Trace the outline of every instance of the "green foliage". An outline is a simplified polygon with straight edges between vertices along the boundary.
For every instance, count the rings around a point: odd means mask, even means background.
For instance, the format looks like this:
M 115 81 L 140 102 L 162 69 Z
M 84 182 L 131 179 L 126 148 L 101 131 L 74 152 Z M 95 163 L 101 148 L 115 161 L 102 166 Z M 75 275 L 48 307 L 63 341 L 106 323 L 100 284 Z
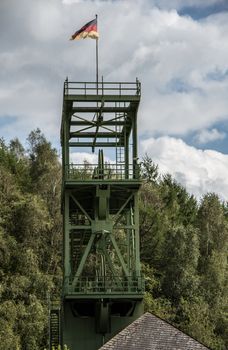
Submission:
M 146 279 L 145 310 L 150 311 L 167 320 L 214 350 L 224 350 L 228 348 L 228 274 L 227 263 L 228 241 L 228 203 L 222 203 L 216 194 L 208 194 L 203 197 L 200 203 L 169 175 L 159 176 L 158 168 L 149 157 L 145 156 L 141 165 L 141 172 L 144 182 L 140 192 L 140 228 L 142 269 Z M 8 146 L 1 138 L 0 143 L 0 340 L 0 350 L 35 350 L 47 348 L 48 306 L 48 294 L 54 299 L 60 296 L 61 280 L 62 223 L 60 211 L 61 168 L 56 152 L 39 129 L 31 132 L 28 138 L 28 148 L 26 152 L 18 139 L 13 139 Z
M 186 227 L 181 225 L 179 226 L 170 228 L 167 232 L 166 238 L 163 247 L 164 250 L 163 255 L 163 265 L 164 273 L 162 279 L 162 290 L 166 297 L 168 297 L 172 301 L 174 305 L 178 305 L 182 297 L 189 298 L 195 294 L 198 288 L 199 282 L 199 278 L 197 274 L 197 270 L 199 254 L 199 246 L 197 233 L 199 232 L 190 225 Z
M 157 180 L 159 175 L 158 170 L 158 165 L 155 164 L 150 157 L 146 154 L 143 158 L 143 160 L 140 165 L 141 174 L 141 178 L 147 181 L 148 182 L 156 183 Z
M 52 350 L 69 350 L 71 349 L 66 346 L 68 345 L 64 345 L 62 349 L 60 345 L 59 345 L 56 347 L 52 346 Z M 48 349 L 43 349 L 46 350 Z
M 150 159 L 146 156 L 141 167 L 143 177 L 145 181 L 140 191 L 140 223 L 141 245 L 141 258 L 144 264 L 143 269 L 146 279 L 145 308 L 170 322 L 213 349 L 218 350 L 224 350 L 228 348 L 228 315 L 227 311 L 228 299 L 228 271 L 227 267 L 228 239 L 228 218 L 227 203 L 222 203 L 216 194 L 208 194 L 203 197 L 200 203 L 192 196 L 168 174 L 162 177 L 157 175 L 157 168 Z
M 59 287 L 61 279 L 61 243 L 60 187 L 61 179 L 61 169 L 56 152 L 39 131 L 31 132 L 31 144 L 27 153 L 17 139 L 11 141 L 8 147 L 2 139 L 0 143 L 0 298 L 0 349 L 31 350 L 38 350 L 47 345 L 48 305 L 47 294 L 59 294 Z
M 192 335 L 192 336 L 208 346 L 213 349 L 223 350 L 227 350 L 227 344 L 226 331 L 218 333 L 216 329 L 219 323 L 219 319 L 218 319 L 216 314 L 212 314 L 212 309 L 211 311 L 208 304 L 203 297 L 196 297 L 195 299 L 190 301 L 186 300 L 181 300 L 180 307 L 181 305 L 181 320 L 180 327 L 186 332 Z

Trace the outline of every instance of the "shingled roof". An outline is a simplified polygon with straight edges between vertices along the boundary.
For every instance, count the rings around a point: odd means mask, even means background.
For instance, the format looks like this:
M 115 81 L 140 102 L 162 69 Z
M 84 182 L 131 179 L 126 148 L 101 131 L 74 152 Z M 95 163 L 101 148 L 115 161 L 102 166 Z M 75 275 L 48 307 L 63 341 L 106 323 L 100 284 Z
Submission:
M 143 350 L 208 350 L 208 348 L 197 341 L 176 328 L 165 321 L 147 312 L 115 336 L 100 348 L 99 350 Z

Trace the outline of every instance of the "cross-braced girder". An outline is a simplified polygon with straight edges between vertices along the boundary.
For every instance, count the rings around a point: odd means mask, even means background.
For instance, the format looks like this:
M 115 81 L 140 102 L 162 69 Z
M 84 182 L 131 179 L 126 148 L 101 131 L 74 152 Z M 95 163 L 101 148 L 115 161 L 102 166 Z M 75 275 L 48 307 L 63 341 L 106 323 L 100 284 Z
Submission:
M 80 190 L 79 193 L 70 191 L 66 195 L 66 200 L 69 204 L 68 217 L 65 217 L 66 228 L 65 235 L 69 235 L 69 262 L 64 261 L 68 266 L 68 275 L 64 276 L 68 285 L 66 290 L 76 291 L 81 279 L 94 280 L 99 276 L 103 278 L 106 282 L 111 279 L 118 280 L 123 279 L 130 282 L 139 278 L 139 282 L 141 283 L 136 251 L 138 234 L 135 213 L 134 209 L 136 193 L 127 193 L 121 197 L 119 194 L 120 190 L 114 188 L 110 193 L 110 197 L 118 193 L 119 197 L 117 202 L 113 202 L 109 208 L 109 212 L 106 218 L 106 207 L 104 207 L 105 212 L 102 215 L 102 220 L 99 220 L 99 198 L 93 205 L 88 205 L 88 198 Z M 101 259 L 104 267 L 103 272 L 98 272 Z M 127 292 L 126 288 L 122 291 L 119 284 L 119 292 Z M 91 194 L 93 189 L 91 186 L 90 192 Z M 87 186 L 86 192 L 89 190 Z

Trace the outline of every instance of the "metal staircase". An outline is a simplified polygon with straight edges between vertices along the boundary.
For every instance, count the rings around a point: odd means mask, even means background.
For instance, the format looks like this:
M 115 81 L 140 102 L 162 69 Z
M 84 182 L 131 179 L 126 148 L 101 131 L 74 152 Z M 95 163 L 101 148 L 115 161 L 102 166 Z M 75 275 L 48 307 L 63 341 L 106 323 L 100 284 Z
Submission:
M 91 233 L 89 232 L 85 232 L 85 229 L 84 231 L 78 232 L 72 232 L 71 237 L 71 260 L 72 268 L 73 272 L 76 272 L 76 269 L 82 257 L 84 251 L 88 243 Z
M 60 308 L 56 306 L 52 306 L 50 310 L 50 318 L 49 320 L 50 324 L 49 329 L 50 327 L 50 350 L 54 350 L 53 349 L 57 350 L 61 342 L 60 329 Z

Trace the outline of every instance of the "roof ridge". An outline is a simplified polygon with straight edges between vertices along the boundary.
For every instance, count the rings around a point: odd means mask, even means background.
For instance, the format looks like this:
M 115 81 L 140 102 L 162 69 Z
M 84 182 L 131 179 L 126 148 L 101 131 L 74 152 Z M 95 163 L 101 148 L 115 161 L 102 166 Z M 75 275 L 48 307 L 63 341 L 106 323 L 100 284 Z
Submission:
M 146 312 L 141 316 L 140 317 L 144 316 L 146 314 L 152 314 L 150 315 L 154 316 L 164 322 L 181 332 L 183 333 L 194 340 L 195 341 L 207 348 L 207 349 L 212 350 L 212 349 L 205 345 L 205 344 L 198 340 L 188 333 L 184 331 L 183 331 L 176 326 L 170 322 L 162 318 L 156 314 L 151 313 L 151 312 L 148 311 Z
M 112 338 L 99 349 L 101 350 L 117 349 L 119 350 L 125 349 L 127 350 L 140 349 L 155 350 L 157 349 L 164 350 L 212 350 L 194 338 L 176 327 L 167 321 L 156 315 L 149 312 L 146 312 L 141 316 L 126 327 Z

